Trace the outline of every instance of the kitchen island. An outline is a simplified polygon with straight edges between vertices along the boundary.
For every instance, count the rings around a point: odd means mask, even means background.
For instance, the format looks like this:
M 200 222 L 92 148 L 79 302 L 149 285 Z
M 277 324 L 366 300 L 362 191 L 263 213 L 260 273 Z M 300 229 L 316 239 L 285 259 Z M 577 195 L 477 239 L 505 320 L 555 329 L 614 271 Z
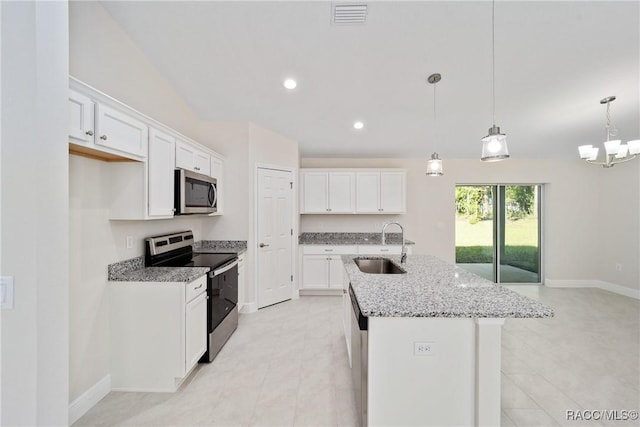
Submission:
M 362 272 L 354 261 L 358 256 L 346 255 L 342 257 L 345 269 L 344 319 L 348 350 L 354 376 L 356 399 L 364 425 L 418 425 L 423 426 L 466 425 L 500 425 L 500 346 L 502 326 L 506 318 L 541 318 L 553 316 L 553 310 L 547 306 L 436 258 L 425 255 L 409 255 L 406 264 L 400 264 L 400 257 L 387 257 L 405 272 L 400 274 L 371 274 Z

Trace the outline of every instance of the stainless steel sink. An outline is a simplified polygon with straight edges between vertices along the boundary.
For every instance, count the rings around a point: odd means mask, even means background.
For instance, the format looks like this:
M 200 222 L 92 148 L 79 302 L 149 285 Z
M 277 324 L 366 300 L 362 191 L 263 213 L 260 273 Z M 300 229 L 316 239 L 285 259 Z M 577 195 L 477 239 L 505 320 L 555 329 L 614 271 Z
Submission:
M 360 270 L 365 273 L 374 274 L 404 274 L 407 272 L 402 269 L 393 263 L 390 259 L 382 258 L 377 258 L 373 259 L 369 258 L 355 258 L 354 261 Z

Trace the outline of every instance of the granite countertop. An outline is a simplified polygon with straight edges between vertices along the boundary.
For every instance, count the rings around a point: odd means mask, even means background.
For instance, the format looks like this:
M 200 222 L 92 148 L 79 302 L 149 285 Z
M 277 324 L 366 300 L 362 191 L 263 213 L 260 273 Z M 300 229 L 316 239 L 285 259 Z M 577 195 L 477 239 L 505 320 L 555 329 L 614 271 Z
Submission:
M 299 235 L 299 244 L 304 245 L 377 245 L 382 244 L 382 233 L 344 233 L 332 232 L 316 233 L 306 232 Z M 393 245 L 402 245 L 402 240 L 401 233 L 386 233 L 386 244 Z M 405 239 L 405 245 L 414 245 L 415 242 Z
M 211 268 L 205 267 L 144 267 L 144 256 L 140 256 L 134 258 L 110 264 L 107 269 L 109 281 L 123 282 L 159 282 L 188 283 L 209 272 Z
M 193 246 L 193 251 L 197 253 L 236 253 L 239 255 L 247 251 L 247 241 L 235 240 L 203 240 L 196 242 Z
M 353 260 L 357 256 L 343 255 L 342 259 L 355 295 L 363 315 L 374 317 L 440 317 L 463 318 L 540 318 L 553 316 L 553 311 L 550 307 L 487 280 L 458 267 L 428 255 L 408 255 L 406 264 L 400 264 L 400 256 L 387 257 L 404 270 L 407 274 L 369 274 L 361 272 Z
M 157 282 L 188 283 L 208 273 L 211 269 L 207 267 L 148 267 L 139 269 L 126 271 L 109 277 L 109 281 L 132 282 Z

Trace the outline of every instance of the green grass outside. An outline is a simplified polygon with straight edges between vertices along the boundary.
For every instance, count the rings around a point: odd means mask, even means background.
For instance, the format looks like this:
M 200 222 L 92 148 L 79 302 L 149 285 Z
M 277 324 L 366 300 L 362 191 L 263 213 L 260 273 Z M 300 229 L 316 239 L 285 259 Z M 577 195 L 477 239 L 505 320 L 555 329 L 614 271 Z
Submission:
M 539 272 L 537 219 L 532 217 L 512 221 L 508 220 L 506 224 L 505 251 L 501 259 L 502 263 L 533 272 Z M 467 217 L 456 217 L 456 263 L 493 263 L 493 223 L 489 219 L 472 224 Z

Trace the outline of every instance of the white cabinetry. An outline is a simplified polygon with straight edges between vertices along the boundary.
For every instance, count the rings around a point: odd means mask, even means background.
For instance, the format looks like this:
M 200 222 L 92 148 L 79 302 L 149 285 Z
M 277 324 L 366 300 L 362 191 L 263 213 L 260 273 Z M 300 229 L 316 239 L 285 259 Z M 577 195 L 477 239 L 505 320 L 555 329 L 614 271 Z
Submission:
M 382 171 L 364 171 L 356 173 L 356 213 L 375 213 L 394 214 L 406 212 L 406 171 Z
M 146 157 L 148 140 L 148 128 L 146 124 L 134 118 L 123 112 L 96 102 L 95 109 L 95 144 L 111 149 L 141 157 Z
M 312 213 L 331 213 L 335 214 L 354 213 L 355 209 L 355 175 L 353 172 L 341 171 L 305 171 L 301 173 L 302 188 L 301 207 L 301 213 L 311 214 Z
M 178 388 L 206 350 L 206 275 L 188 283 L 124 282 L 110 282 L 111 338 L 111 377 L 113 390 L 171 392 Z
M 172 216 L 174 212 L 174 176 L 175 154 L 175 138 L 151 127 L 149 137 L 148 162 L 148 216 Z
M 349 285 L 350 285 L 346 271 L 343 275 L 343 290 L 342 303 L 343 307 L 342 318 L 348 356 L 350 367 L 352 366 L 351 345 L 351 330 L 352 306 L 349 291 Z
M 311 290 L 315 291 L 338 290 L 344 288 L 345 273 L 341 255 L 401 255 L 401 245 L 301 245 L 301 267 L 302 275 L 301 290 Z M 406 246 L 407 254 L 411 254 L 412 251 L 410 246 Z
M 341 259 L 341 255 L 346 254 L 357 254 L 358 247 L 354 245 L 329 246 L 325 245 L 306 245 L 302 247 L 302 288 L 307 289 L 342 289 L 343 285 L 343 273 L 344 267 Z
M 211 215 L 213 216 L 222 215 L 223 211 L 224 203 L 224 163 L 222 158 L 212 155 L 210 159 L 210 176 L 217 179 L 217 212 Z
M 69 110 L 69 135 L 71 142 L 78 143 L 84 145 L 89 144 L 93 144 L 94 138 L 94 102 L 88 97 L 75 91 L 70 90 L 68 106 Z
M 176 167 L 188 170 L 205 175 L 210 175 L 211 171 L 210 158 L 209 154 L 186 142 L 177 139 L 176 144 Z

